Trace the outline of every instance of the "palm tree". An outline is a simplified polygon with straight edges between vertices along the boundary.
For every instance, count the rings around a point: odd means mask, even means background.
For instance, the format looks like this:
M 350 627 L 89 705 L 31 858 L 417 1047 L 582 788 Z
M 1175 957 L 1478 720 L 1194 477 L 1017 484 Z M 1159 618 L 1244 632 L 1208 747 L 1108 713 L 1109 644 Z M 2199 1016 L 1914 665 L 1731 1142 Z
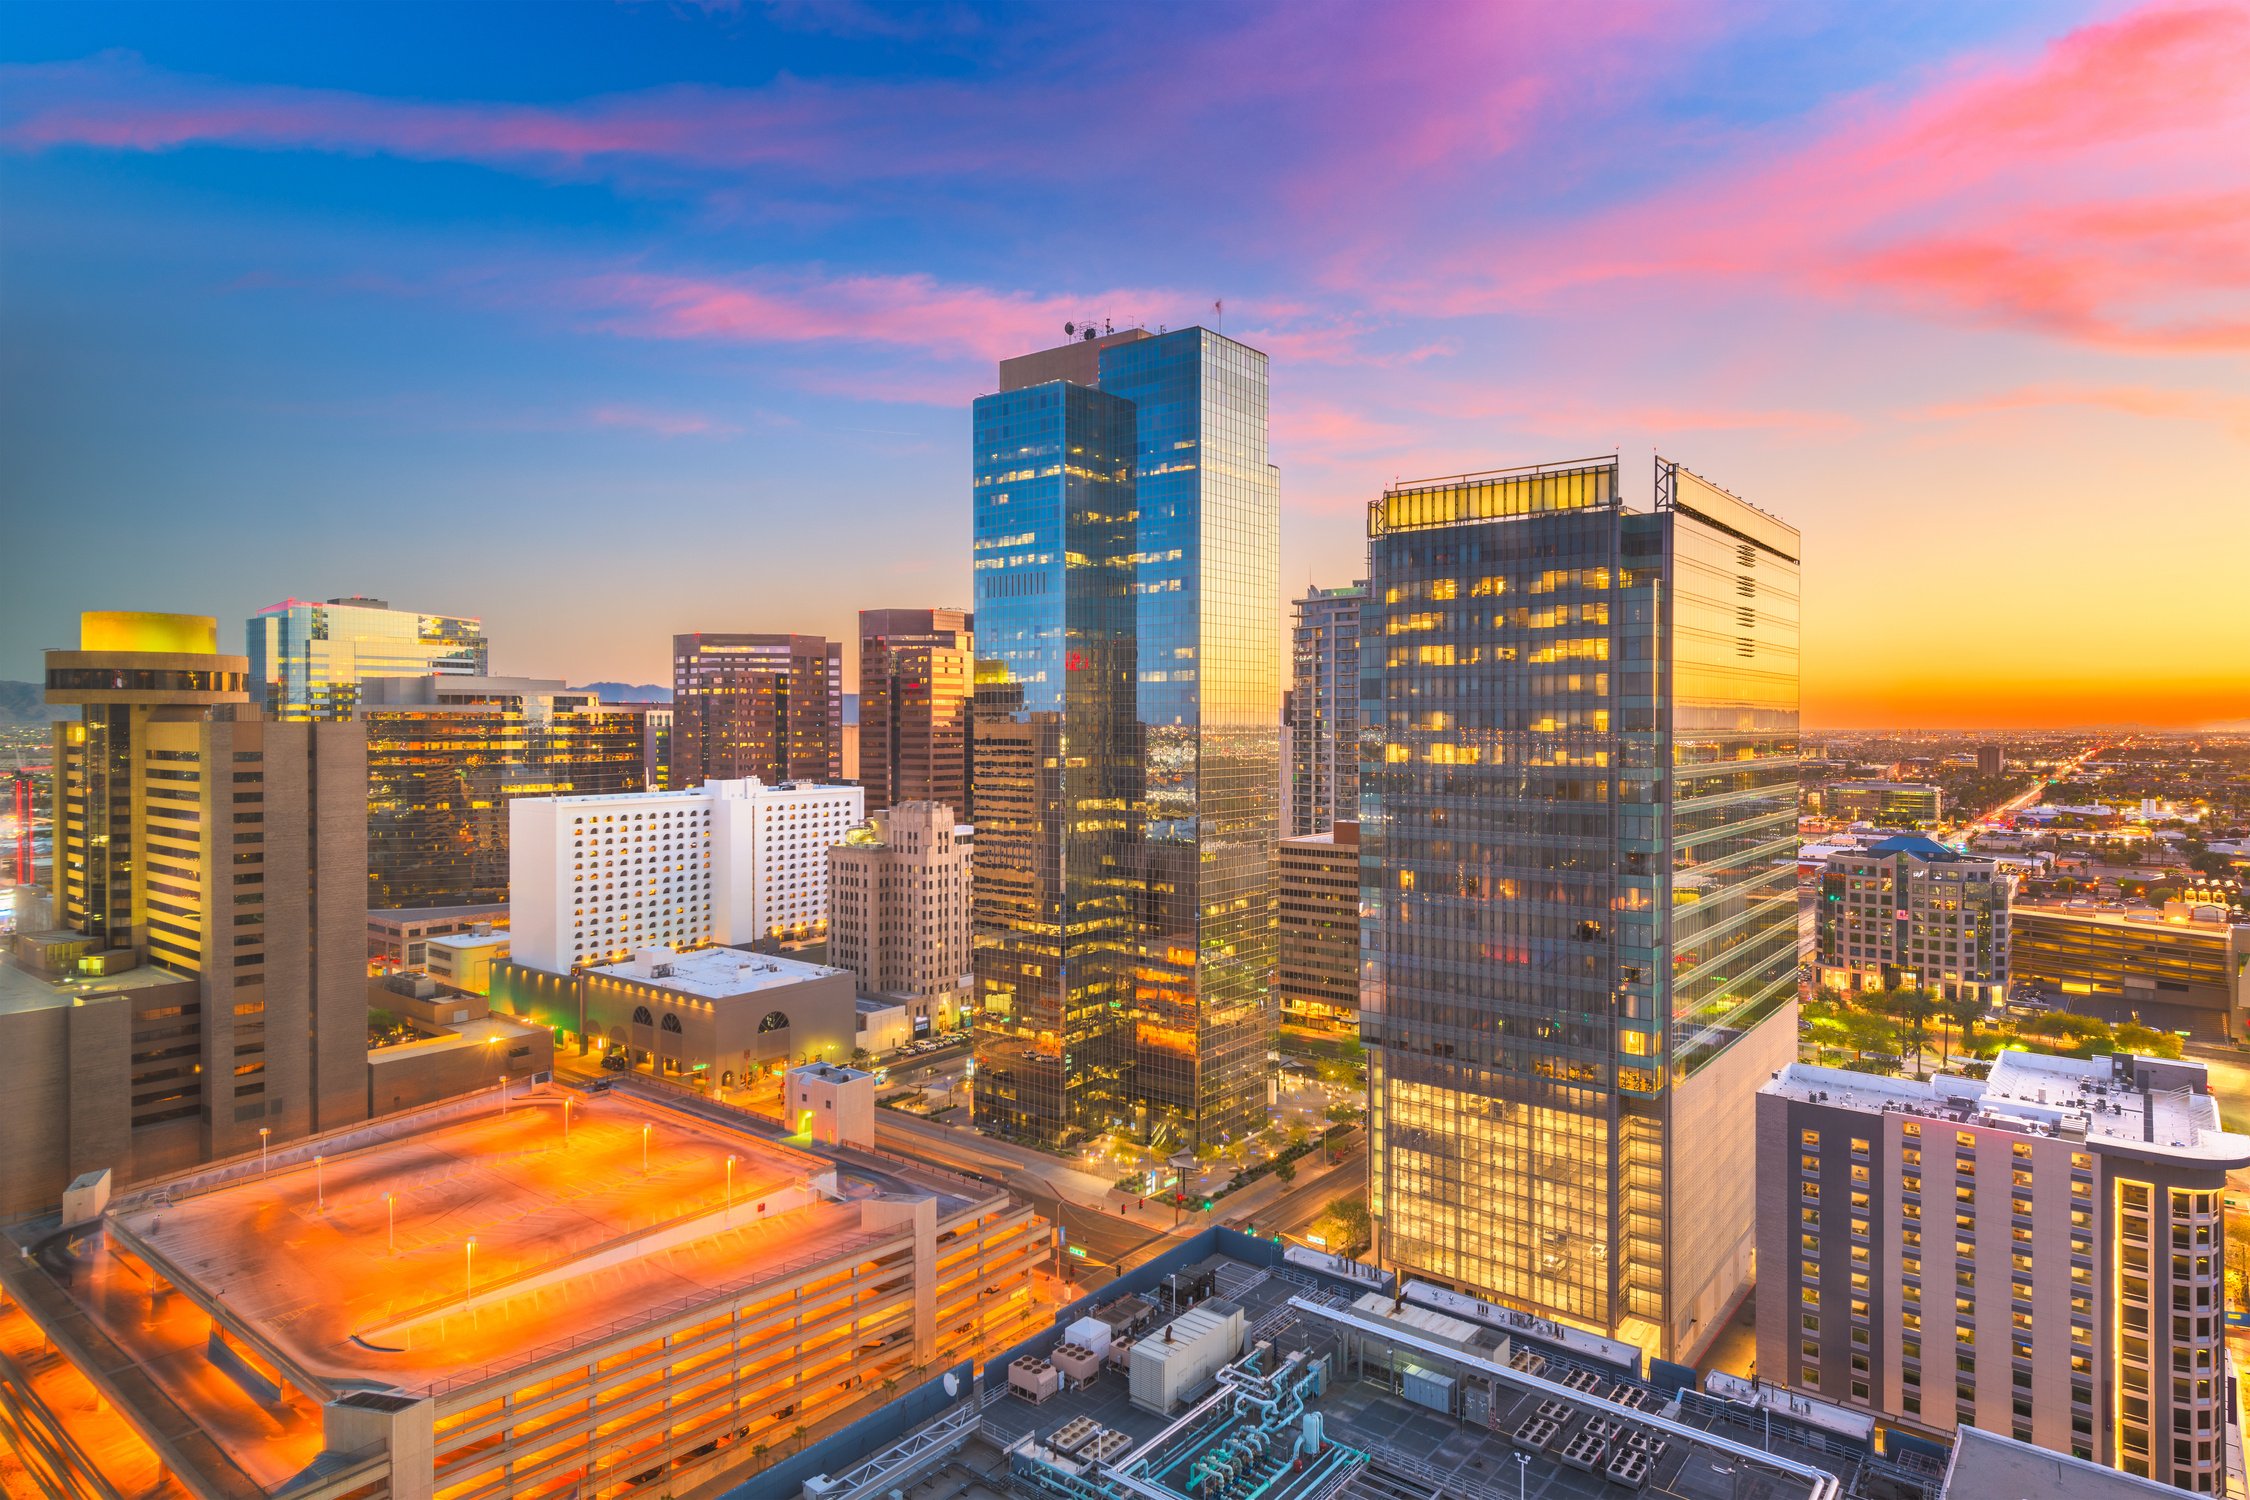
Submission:
M 1941 1002 L 1941 1011 L 1948 1022 L 1960 1028 L 1966 1052 L 1974 1041 L 1976 1025 L 1985 1015 L 1985 1002 L 1975 992 L 1963 990 L 1958 992 Z M 1941 1040 L 1946 1048 L 1946 1061 L 1949 1062 L 1949 1033 L 1941 1033 Z
M 1940 1012 L 1940 1005 L 1926 989 L 1906 989 L 1892 992 L 1884 997 L 1883 1010 L 1899 1020 L 1913 1026 L 1915 1039 L 1917 1077 L 1923 1076 L 1922 1051 L 1926 1023 Z

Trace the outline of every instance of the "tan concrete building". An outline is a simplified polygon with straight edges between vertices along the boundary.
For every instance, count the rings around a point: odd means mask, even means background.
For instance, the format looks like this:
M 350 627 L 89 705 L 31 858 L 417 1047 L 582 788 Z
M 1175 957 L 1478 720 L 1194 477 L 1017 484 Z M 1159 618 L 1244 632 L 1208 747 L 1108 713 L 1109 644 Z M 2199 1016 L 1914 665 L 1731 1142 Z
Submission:
M 58 1202 L 63 1185 L 82 1172 L 107 1168 L 123 1183 L 348 1124 L 366 1116 L 365 748 L 356 724 L 266 722 L 249 702 L 245 658 L 217 654 L 215 622 L 206 616 L 87 614 L 79 650 L 48 652 L 46 701 L 79 706 L 80 718 L 55 725 L 53 932 L 23 935 L 0 982 L 0 1039 L 23 1097 L 0 1117 L 0 1210 L 26 1212 Z
M 908 1007 L 916 1036 L 953 1028 L 974 985 L 971 934 L 972 828 L 957 823 L 952 806 L 933 802 L 909 802 L 875 812 L 869 824 L 829 849 L 830 958 L 854 973 L 866 992 L 899 998 Z
M 2250 1138 L 2224 1131 L 2201 1064 L 2125 1056 L 2078 1059 L 2003 1051 L 1985 1081 L 1943 1075 L 1926 1082 L 1790 1064 L 1759 1092 L 1757 1114 L 1758 1370 L 1762 1378 L 1941 1436 L 1972 1425 L 2205 1495 L 2222 1489 L 2229 1386 L 2224 1323 L 2224 1215 L 2228 1171 L 2250 1164 Z
M 743 1082 L 762 1069 L 802 1061 L 845 1061 L 857 1045 L 858 1015 L 854 977 L 842 969 L 733 948 L 715 947 L 680 953 L 657 947 L 622 962 L 558 974 L 500 960 L 491 969 L 493 1006 L 545 1026 L 585 1037 L 599 1050 L 623 1049 L 634 1066 L 664 1076 L 727 1085 Z
M 1279 840 L 1277 860 L 1279 931 L 1276 991 L 1283 1025 L 1356 1036 L 1358 1028 L 1359 950 L 1359 846 L 1357 821 L 1337 821 L 1328 832 Z

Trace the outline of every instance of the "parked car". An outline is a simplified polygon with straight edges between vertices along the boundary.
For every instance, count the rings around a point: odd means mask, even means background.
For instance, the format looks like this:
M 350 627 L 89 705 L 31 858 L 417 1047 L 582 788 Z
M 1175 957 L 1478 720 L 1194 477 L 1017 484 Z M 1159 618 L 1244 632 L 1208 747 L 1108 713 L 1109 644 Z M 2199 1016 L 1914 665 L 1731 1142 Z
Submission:
M 630 1064 L 624 1053 L 619 1050 L 612 1050 L 604 1053 L 601 1059 L 601 1068 L 613 1072 L 623 1072 L 629 1070 Z

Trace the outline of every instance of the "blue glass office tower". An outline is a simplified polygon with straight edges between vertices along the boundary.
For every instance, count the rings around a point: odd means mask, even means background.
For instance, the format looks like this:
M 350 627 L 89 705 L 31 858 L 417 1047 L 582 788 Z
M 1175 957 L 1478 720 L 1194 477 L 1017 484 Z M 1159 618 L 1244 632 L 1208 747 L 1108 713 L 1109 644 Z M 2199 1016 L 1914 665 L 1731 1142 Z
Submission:
M 1796 530 L 1662 460 L 1652 514 L 1622 507 L 1615 459 L 1404 484 L 1370 512 L 1370 586 L 1362 617 L 1362 1034 L 1370 1052 L 1370 1205 L 1386 1264 L 1686 1361 L 1707 1345 L 1751 1280 L 1755 1091 L 1794 1056 L 1798 962 L 1795 899 L 1799 566 Z
M 1278 832 L 1279 674 L 1278 480 L 1267 455 L 1266 357 L 1206 329 L 1193 328 L 1153 336 L 1134 330 L 1005 362 L 999 392 L 976 403 L 974 465 L 978 662 L 978 1124 L 1056 1144 L 1118 1124 L 1166 1143 L 1222 1143 L 1264 1126 L 1275 934 L 1271 855 Z M 1052 913 L 1025 893 L 1051 891 Z M 1074 691 L 1088 707 L 1070 719 Z

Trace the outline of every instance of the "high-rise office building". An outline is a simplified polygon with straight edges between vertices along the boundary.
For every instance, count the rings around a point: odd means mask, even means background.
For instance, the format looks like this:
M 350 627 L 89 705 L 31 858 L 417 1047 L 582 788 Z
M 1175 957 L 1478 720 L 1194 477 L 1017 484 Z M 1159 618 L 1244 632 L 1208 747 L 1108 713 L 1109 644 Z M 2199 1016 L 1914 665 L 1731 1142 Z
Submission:
M 1896 782 L 1853 781 L 1833 783 L 1823 791 L 1823 807 L 1831 816 L 1852 821 L 1867 821 L 1882 827 L 1918 828 L 1941 821 L 1943 813 L 1943 793 L 1940 787 L 1918 783 Z
M 1338 820 L 1357 817 L 1360 614 L 1367 587 L 1364 579 L 1344 588 L 1314 588 L 1294 603 L 1291 691 L 1288 695 L 1289 834 L 1299 837 L 1322 833 Z
M 871 812 L 909 801 L 939 802 L 967 817 L 970 806 L 970 715 L 974 670 L 972 615 L 958 609 L 883 609 L 861 611 L 859 629 L 859 779 Z
M 674 690 L 667 786 L 686 790 L 709 780 L 834 781 L 842 779 L 842 645 L 806 635 L 697 633 L 674 636 Z
M 1359 948 L 1359 846 L 1357 821 L 1343 820 L 1322 833 L 1280 840 L 1277 859 L 1278 951 L 1275 989 L 1281 1022 L 1307 1030 L 1356 1037 L 1358 1029 Z
M 1922 988 L 1943 999 L 1970 998 L 1996 1004 L 2005 999 L 2009 974 L 2009 913 L 2016 881 L 1995 862 L 1972 857 L 1921 835 L 1898 835 L 1862 849 L 1840 850 L 1829 855 L 1820 880 L 1815 952 L 1819 984 L 1843 990 Z
M 998 393 L 978 399 L 974 413 L 975 559 L 978 664 L 976 736 L 979 1124 L 1019 1135 L 1057 1141 L 1116 1123 L 1162 1140 L 1216 1143 L 1264 1124 L 1275 939 L 1273 845 L 1278 833 L 1278 482 L 1267 456 L 1266 357 L 1206 329 L 1191 328 L 1154 336 L 1135 329 L 1003 362 Z
M 1980 745 L 1976 751 L 1977 763 L 1979 775 L 1985 777 L 1995 777 L 2001 775 L 2005 768 L 2005 752 L 2001 745 Z
M 367 682 L 357 713 L 368 738 L 369 905 L 378 910 L 504 902 L 508 899 L 508 804 L 519 797 L 629 793 L 646 787 L 646 705 L 611 707 L 600 704 L 593 693 L 553 680 L 434 675 Z
M 367 1115 L 364 752 L 356 724 L 274 722 L 259 716 L 245 658 L 218 654 L 212 618 L 94 612 L 83 617 L 80 650 L 48 652 L 46 702 L 79 706 L 80 718 L 55 724 L 53 930 L 18 939 L 18 966 L 1 979 L 13 1028 L 3 1039 L 24 1092 L 19 1113 L 39 1121 L 38 1140 L 16 1138 L 0 1167 L 4 1200 L 49 1199 L 74 1173 L 108 1167 L 126 1181 L 351 1123 Z
M 365 681 L 438 674 L 482 676 L 489 669 L 488 646 L 478 618 L 400 610 L 377 598 L 349 597 L 314 603 L 292 598 L 257 612 L 246 624 L 251 689 L 269 717 L 287 722 L 350 720 Z
M 2225 1327 L 2225 1221 L 2229 1171 L 2250 1165 L 2250 1138 L 2225 1131 L 2202 1064 L 2120 1055 L 2080 1059 L 2003 1050 L 1984 1081 L 1942 1074 L 1927 1082 L 1791 1064 L 1761 1089 L 1757 1103 L 1758 1369 L 1763 1379 L 1942 1436 L 1971 1425 L 2203 1494 L 2223 1493 L 2230 1400 Z
M 1387 1265 L 1685 1360 L 1715 1335 L 1751 1280 L 1753 1099 L 1760 1083 L 1795 1057 L 1798 542 L 1794 529 L 1662 460 L 1651 514 L 1623 508 L 1614 458 L 1400 485 L 1370 510 L 1370 590 L 1362 617 L 1362 1034 L 1370 1053 L 1370 1205 Z
M 853 972 L 866 992 L 896 997 L 907 1009 L 915 1036 L 954 1028 L 973 984 L 970 938 L 972 832 L 943 803 L 909 802 L 874 811 L 867 826 L 853 830 L 829 850 L 829 960 Z

